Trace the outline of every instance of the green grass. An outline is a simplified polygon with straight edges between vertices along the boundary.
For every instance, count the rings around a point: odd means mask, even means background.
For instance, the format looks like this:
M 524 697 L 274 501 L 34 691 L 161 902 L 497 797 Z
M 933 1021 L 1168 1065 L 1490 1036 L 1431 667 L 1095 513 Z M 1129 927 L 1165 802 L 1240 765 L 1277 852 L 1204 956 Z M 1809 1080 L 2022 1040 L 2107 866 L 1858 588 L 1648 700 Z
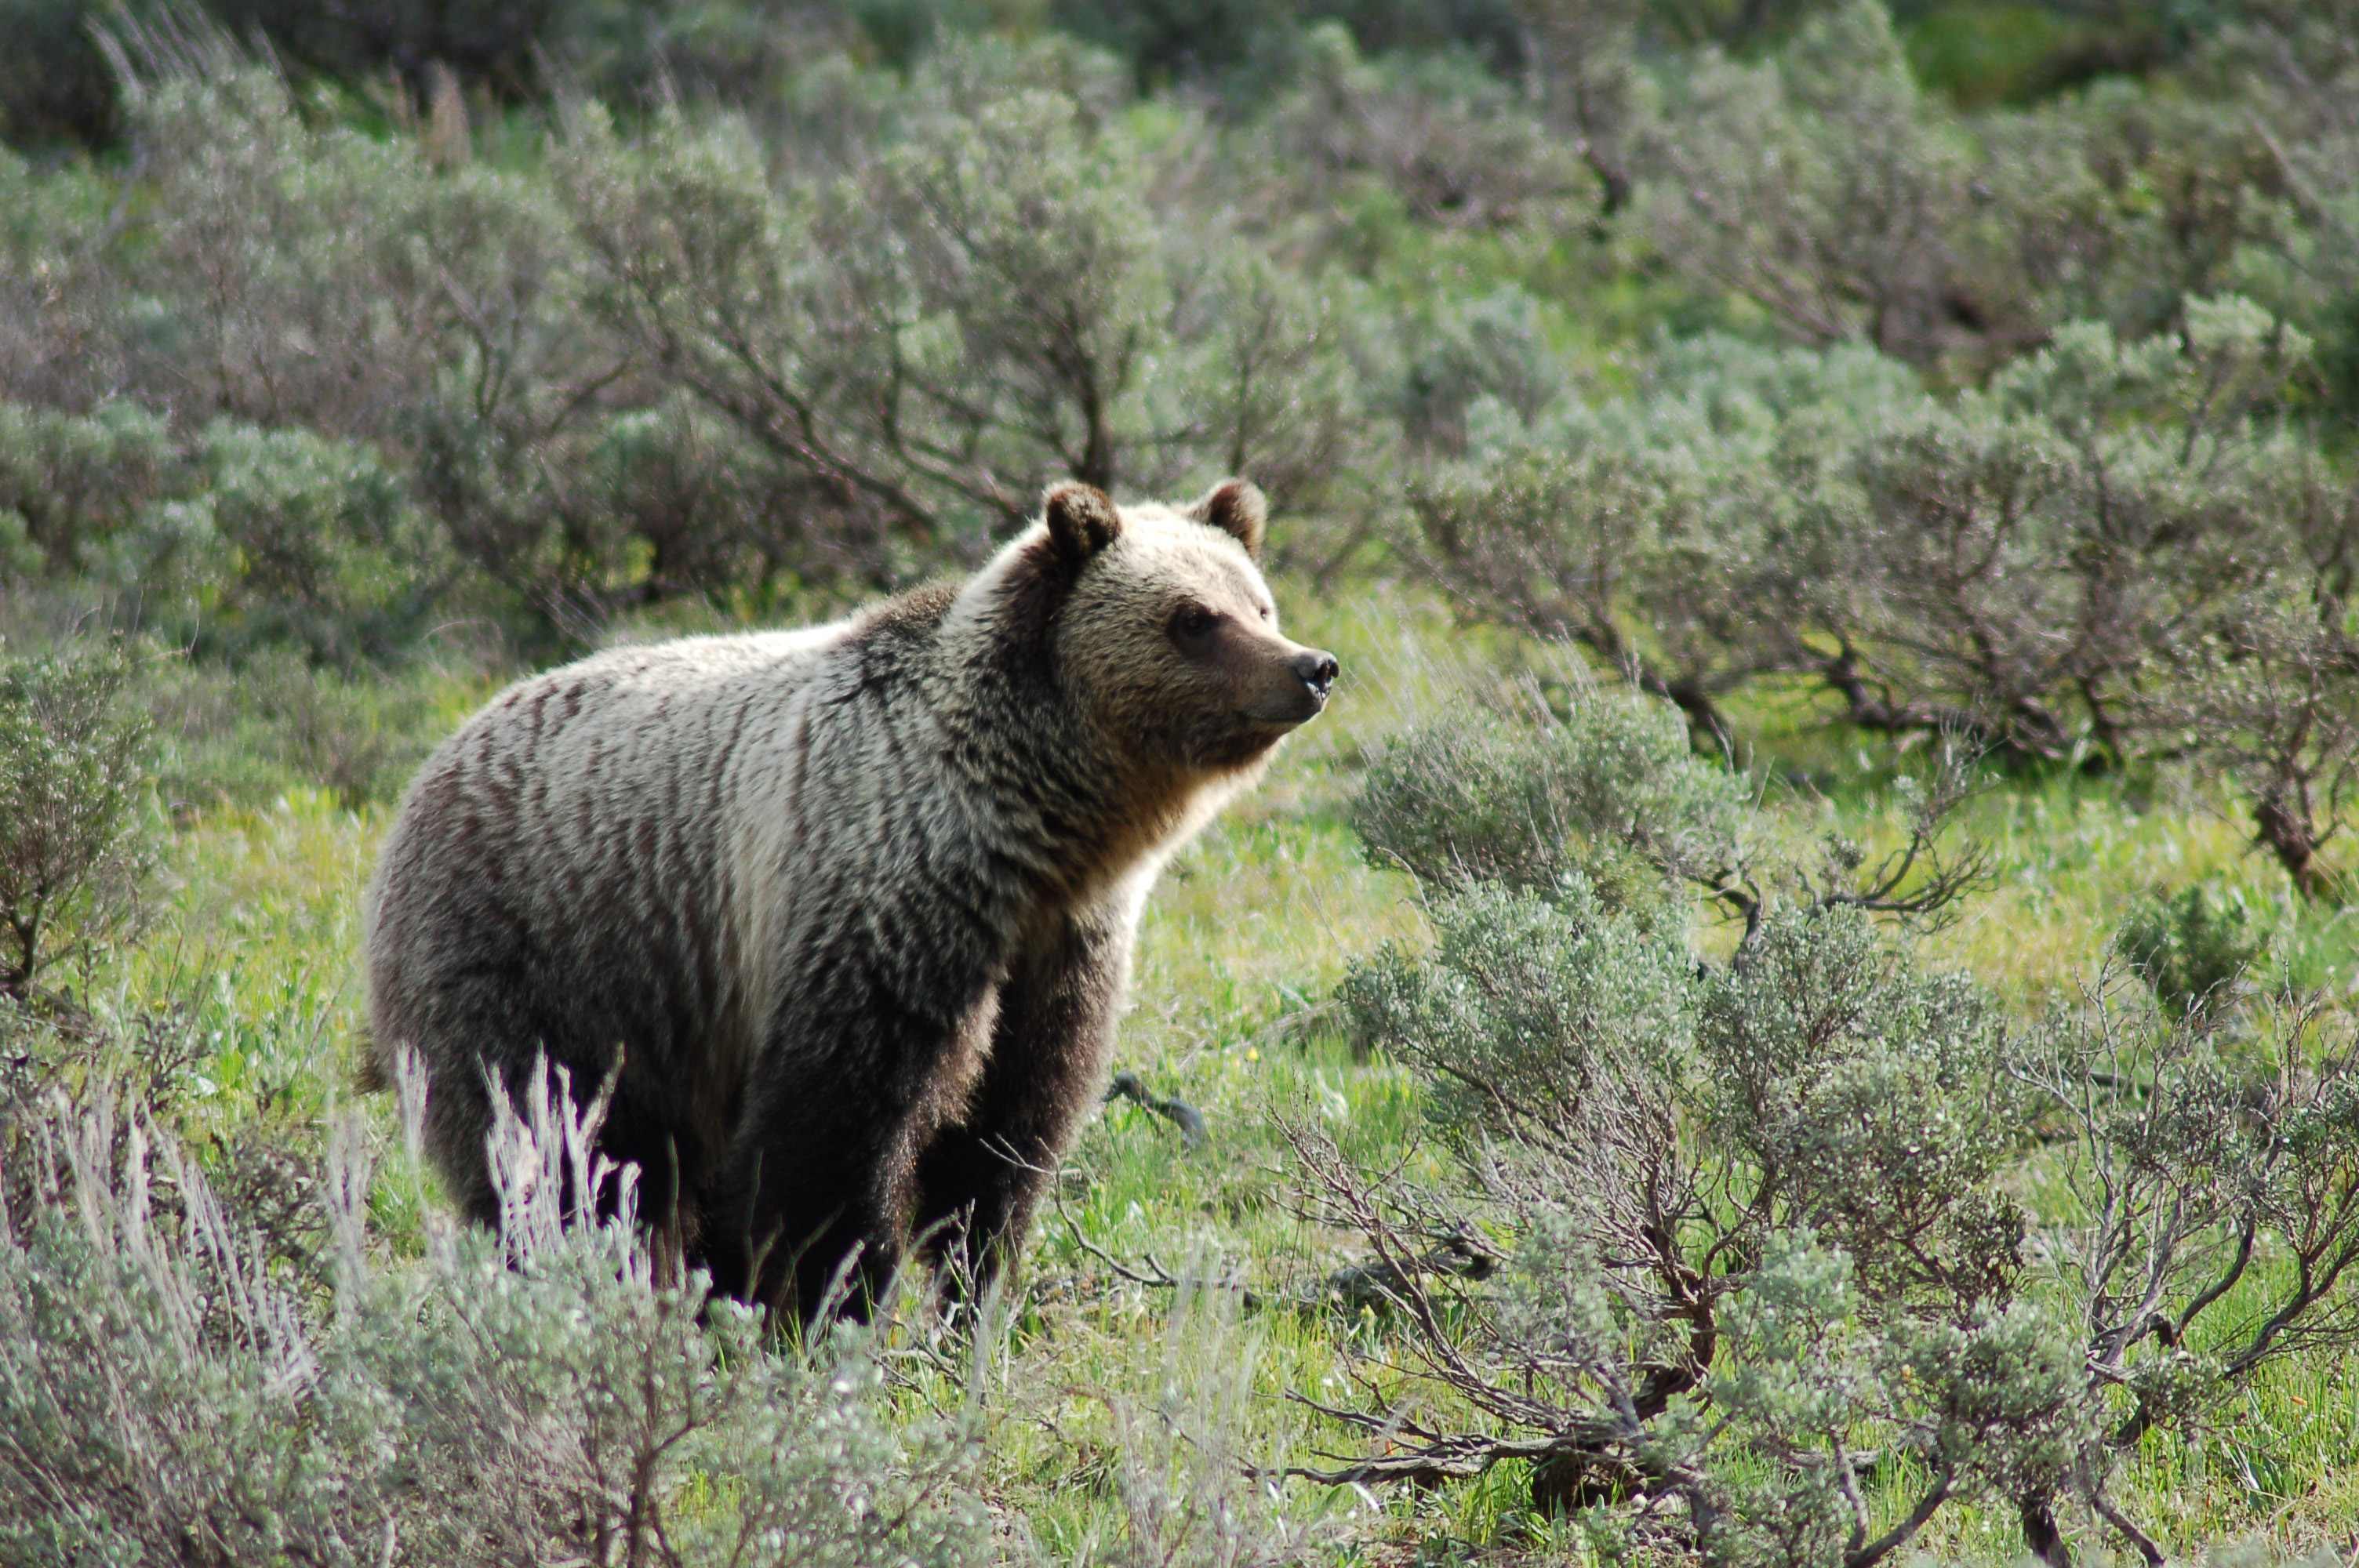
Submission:
M 1437 1172 L 1409 1076 L 1383 1061 L 1356 1060 L 1332 1023 L 1326 999 L 1347 965 L 1386 941 L 1421 939 L 1413 884 L 1364 860 L 1343 818 L 1359 762 L 1386 735 L 1454 701 L 1469 681 L 1509 681 L 1544 657 L 1496 635 L 1464 633 L 1418 595 L 1371 588 L 1323 604 L 1282 588 L 1293 635 L 1337 651 L 1346 672 L 1332 710 L 1281 752 L 1265 783 L 1176 860 L 1148 908 L 1116 1065 L 1200 1108 L 1212 1128 L 1207 1147 L 1186 1154 L 1170 1123 L 1125 1103 L 1109 1107 L 1085 1128 L 1056 1206 L 1043 1213 L 1004 1335 L 991 1339 L 988 1496 L 1055 1552 L 1110 1538 L 1120 1484 L 1119 1423 L 1171 1405 L 1182 1364 L 1238 1379 L 1240 1451 L 1263 1463 L 1352 1450 L 1353 1440 L 1284 1397 L 1289 1390 L 1340 1400 L 1346 1348 L 1383 1360 L 1391 1351 L 1381 1325 L 1315 1304 L 1317 1281 L 1355 1254 L 1350 1239 L 1305 1221 L 1292 1202 L 1285 1121 L 1318 1124 L 1373 1162 Z M 357 963 L 360 896 L 389 806 L 347 809 L 327 793 L 296 790 L 261 806 L 203 808 L 175 831 L 153 928 L 94 995 L 101 1011 L 177 1007 L 201 1043 L 185 1087 L 190 1133 L 219 1151 L 273 1128 L 313 1138 L 331 1108 L 353 1105 L 363 989 Z M 2206 879 L 2243 898 L 2277 928 L 2280 968 L 2296 980 L 2343 991 L 2359 973 L 2352 916 L 2296 908 L 2274 864 L 2248 853 L 2234 813 L 2153 782 L 2060 777 L 1999 783 L 1969 809 L 1967 827 L 1989 845 L 1995 882 L 1964 920 L 1927 940 L 1935 961 L 1971 969 L 2027 1014 L 2073 993 L 2092 977 L 2119 912 L 2135 894 Z M 2359 1530 L 2359 1377 L 2339 1351 L 2284 1362 L 2255 1384 L 2232 1422 L 2195 1441 L 2155 1438 L 2123 1476 L 2117 1493 L 2179 1552 L 2249 1540 L 2283 1557 Z M 1325 1556 L 1367 1563 L 1588 1554 L 1576 1530 L 1531 1517 L 1515 1473 L 1427 1493 L 1286 1490 L 1279 1502 Z M 1893 836 L 1877 761 L 1813 729 L 1791 706 L 1754 713 L 1769 760 L 1813 784 L 1769 787 L 1767 804 L 1795 838 L 1837 830 L 1872 843 Z M 1173 1331 L 1173 1292 L 1121 1280 L 1091 1248 L 1130 1264 L 1236 1279 L 1259 1303 L 1234 1322 L 1208 1307 Z M 2012 1562 L 2021 1553 L 2015 1520 L 2001 1509 L 1945 1511 L 1922 1544 L 1930 1559 Z M 908 1326 L 909 1400 L 955 1400 L 957 1370 L 926 1359 L 927 1335 Z M 391 1249 L 415 1245 L 417 1220 L 396 1158 L 377 1213 Z M 431 710 L 448 725 L 481 689 L 443 683 Z M 382 1096 L 360 1101 L 391 1155 L 392 1111 Z

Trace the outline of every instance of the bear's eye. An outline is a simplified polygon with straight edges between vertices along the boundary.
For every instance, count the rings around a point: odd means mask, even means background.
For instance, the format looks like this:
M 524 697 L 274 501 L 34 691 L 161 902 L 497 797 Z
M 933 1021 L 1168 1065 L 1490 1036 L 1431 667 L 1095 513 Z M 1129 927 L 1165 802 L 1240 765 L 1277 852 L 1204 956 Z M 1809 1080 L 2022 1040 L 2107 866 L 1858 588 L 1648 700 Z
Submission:
M 1259 609 L 1259 617 L 1263 622 L 1267 622 L 1273 619 L 1273 609 L 1268 606 L 1264 606 Z
M 1220 618 L 1216 613 L 1200 605 L 1189 605 L 1180 609 L 1173 618 L 1172 628 L 1177 634 L 1192 639 L 1201 637 L 1212 629 Z

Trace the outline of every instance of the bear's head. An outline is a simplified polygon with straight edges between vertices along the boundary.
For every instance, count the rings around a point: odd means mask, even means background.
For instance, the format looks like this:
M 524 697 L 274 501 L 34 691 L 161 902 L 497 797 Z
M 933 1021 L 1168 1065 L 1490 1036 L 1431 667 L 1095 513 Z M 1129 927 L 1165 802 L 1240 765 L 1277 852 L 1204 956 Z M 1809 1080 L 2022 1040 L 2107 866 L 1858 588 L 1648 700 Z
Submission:
M 1189 505 L 1145 504 L 1117 508 L 1101 491 L 1079 482 L 1054 485 L 1045 497 L 1042 531 L 1028 541 L 1062 580 L 1055 609 L 1054 656 L 1060 682 L 1129 754 L 1193 774 L 1233 773 L 1259 762 L 1286 734 L 1321 711 L 1338 671 L 1333 655 L 1293 643 L 1280 633 L 1271 595 L 1257 565 L 1267 511 L 1261 492 L 1243 480 L 1229 480 Z

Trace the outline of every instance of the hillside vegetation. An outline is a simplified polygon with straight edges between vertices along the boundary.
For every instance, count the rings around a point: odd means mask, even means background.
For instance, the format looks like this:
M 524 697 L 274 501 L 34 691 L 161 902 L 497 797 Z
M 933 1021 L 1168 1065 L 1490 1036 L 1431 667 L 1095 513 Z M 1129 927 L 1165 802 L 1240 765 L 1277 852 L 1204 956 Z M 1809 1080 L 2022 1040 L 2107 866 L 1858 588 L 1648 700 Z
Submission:
M 1701 1562 L 1718 1565 L 2310 1557 L 2359 1531 L 2359 934 L 2347 828 L 2359 780 L 2359 15 L 2326 0 L 2190 7 L 1552 3 L 1226 7 L 650 5 L 115 10 L 17 0 L 0 79 L 0 1560 L 35 1563 Z M 619 640 L 812 620 L 980 560 L 1060 477 L 1167 497 L 1241 471 L 1273 498 L 1271 573 L 1289 633 L 1341 655 L 1337 699 L 1160 884 L 1115 1065 L 1136 1081 L 1088 1126 L 1009 1289 L 973 1313 L 908 1294 L 877 1325 L 798 1344 L 672 1277 L 629 1227 L 564 1223 L 585 1086 L 530 1085 L 503 1136 L 510 1216 L 496 1236 L 454 1226 L 416 1151 L 416 1095 L 359 1090 L 358 894 L 408 771 L 506 678 Z

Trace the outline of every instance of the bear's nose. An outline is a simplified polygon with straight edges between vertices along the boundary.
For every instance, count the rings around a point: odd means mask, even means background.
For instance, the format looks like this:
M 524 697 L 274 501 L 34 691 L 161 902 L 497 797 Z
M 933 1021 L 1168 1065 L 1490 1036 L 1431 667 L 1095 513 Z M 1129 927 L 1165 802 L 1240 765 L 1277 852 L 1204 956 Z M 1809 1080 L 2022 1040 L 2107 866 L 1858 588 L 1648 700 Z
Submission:
M 1332 654 L 1317 650 L 1307 650 L 1291 660 L 1293 671 L 1314 697 L 1323 703 L 1339 672 L 1339 663 Z

